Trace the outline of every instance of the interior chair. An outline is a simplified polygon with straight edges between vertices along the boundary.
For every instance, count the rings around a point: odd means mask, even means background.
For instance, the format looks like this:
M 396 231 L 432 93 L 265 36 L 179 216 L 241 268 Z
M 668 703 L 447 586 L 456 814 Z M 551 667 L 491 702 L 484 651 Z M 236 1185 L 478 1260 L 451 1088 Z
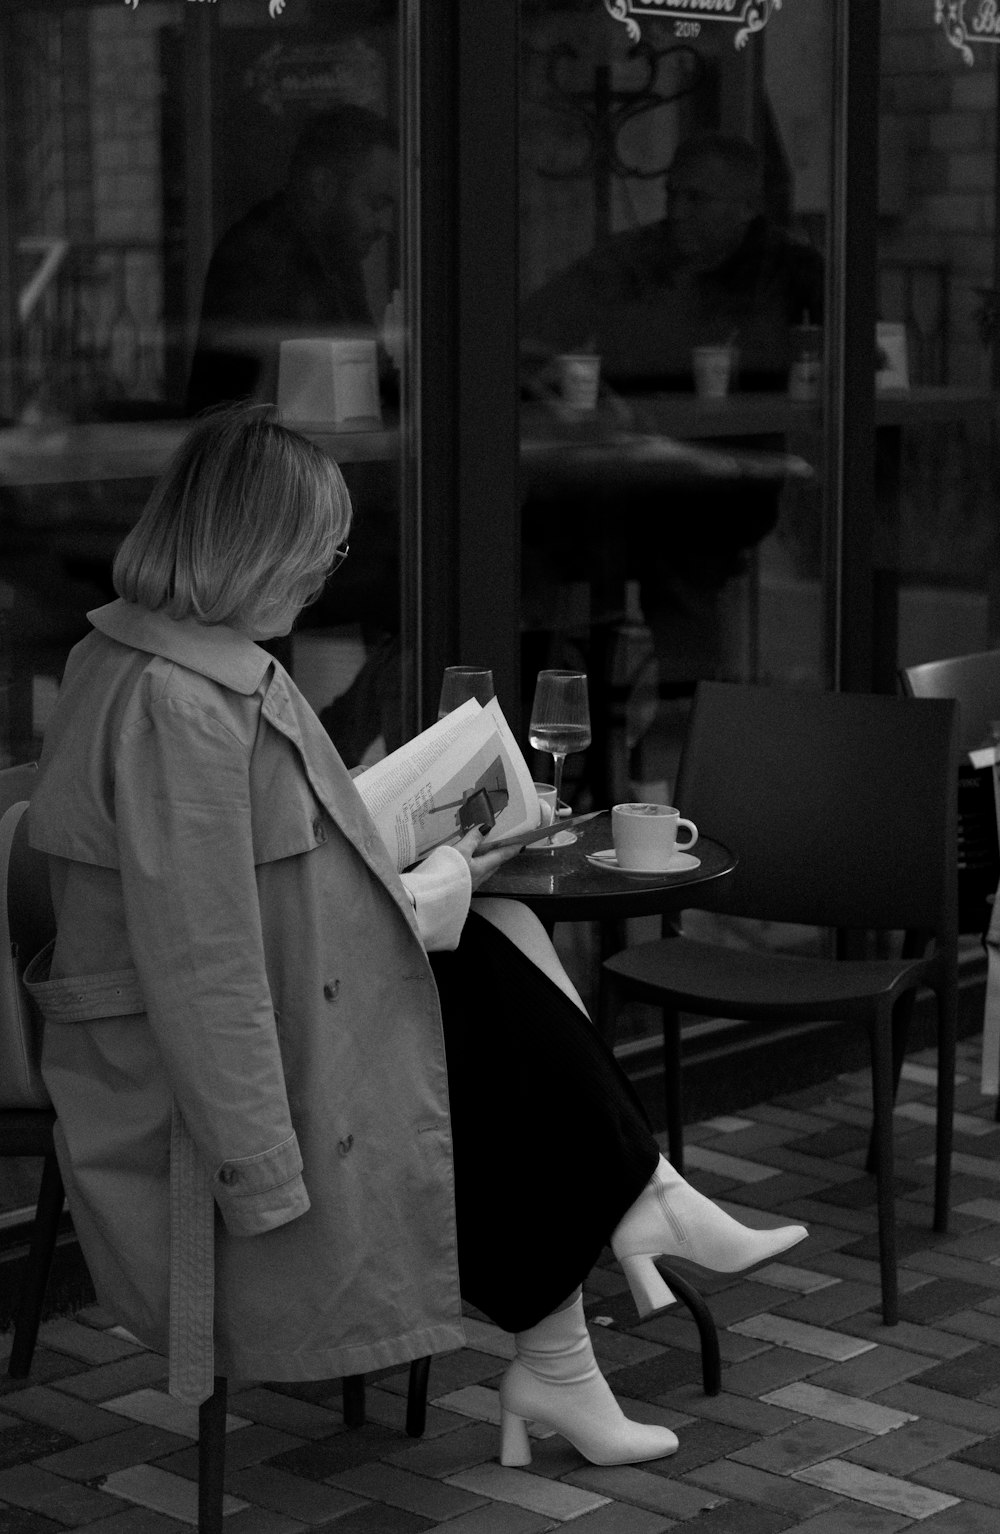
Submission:
M 55 924 L 49 894 L 47 859 L 28 845 L 25 791 L 30 791 L 33 768 L 17 767 L 0 771 L 0 1155 L 43 1157 L 43 1174 L 8 1366 L 9 1377 L 26 1378 L 30 1371 L 64 1199 L 64 1191 L 53 1145 L 55 1115 L 39 1071 L 41 1035 L 37 1012 L 21 980 L 25 964 L 54 936 Z M 216 1375 L 213 1394 L 199 1407 L 198 1462 L 198 1528 L 201 1534 L 220 1534 L 223 1528 L 227 1378 Z M 421 1437 L 425 1429 L 430 1357 L 423 1357 L 410 1364 L 405 1431 L 411 1436 Z M 365 1422 L 365 1379 L 361 1374 L 342 1381 L 344 1421 L 349 1427 L 360 1426 Z
M 617 1004 L 626 997 L 662 1006 L 670 1159 L 683 1166 L 683 1122 L 680 1011 L 758 1022 L 777 1029 L 823 1022 L 862 1023 L 869 1032 L 874 1106 L 871 1162 L 876 1173 L 883 1319 L 888 1326 L 898 1322 L 892 1127 L 893 1104 L 915 991 L 928 985 L 936 997 L 938 1054 L 934 1228 L 943 1232 L 947 1226 L 953 1109 L 957 997 L 956 838 L 956 707 L 953 702 L 784 690 L 759 686 L 702 682 L 698 686 L 677 780 L 676 803 L 707 835 L 734 849 L 740 861 L 732 877 L 692 890 L 692 905 L 732 915 L 836 929 L 838 933 L 903 933 L 900 957 L 806 957 L 740 949 L 676 935 L 628 949 L 605 961 L 603 1011 L 610 1032 Z
M 905 695 L 918 698 L 956 699 L 959 705 L 958 730 L 958 749 L 961 756 L 989 739 L 991 722 L 1000 718 L 1000 649 L 968 654 L 924 663 L 902 669 L 899 674 Z

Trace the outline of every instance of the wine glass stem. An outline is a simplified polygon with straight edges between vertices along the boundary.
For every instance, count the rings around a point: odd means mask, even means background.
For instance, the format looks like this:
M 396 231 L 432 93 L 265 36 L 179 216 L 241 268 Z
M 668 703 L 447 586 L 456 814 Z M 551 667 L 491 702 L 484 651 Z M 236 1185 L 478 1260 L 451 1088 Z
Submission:
M 553 753 L 554 761 L 554 782 L 556 803 L 555 808 L 556 815 L 558 815 L 559 804 L 561 795 L 561 788 L 563 768 L 565 757 L 565 753 Z

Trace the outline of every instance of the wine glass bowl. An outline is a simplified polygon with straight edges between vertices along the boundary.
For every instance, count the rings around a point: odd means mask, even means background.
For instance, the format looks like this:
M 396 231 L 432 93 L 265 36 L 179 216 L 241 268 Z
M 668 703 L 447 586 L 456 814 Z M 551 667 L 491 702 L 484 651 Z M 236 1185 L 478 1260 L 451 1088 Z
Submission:
M 491 668 L 457 665 L 445 667 L 438 707 L 438 721 L 470 698 L 474 698 L 483 706 L 495 696 L 493 676 Z
M 566 755 L 587 749 L 591 742 L 591 731 L 586 673 L 577 671 L 553 669 L 538 672 L 529 728 L 529 739 L 533 748 L 552 754 L 554 762 L 554 781 L 557 803 L 560 799 L 563 767 Z

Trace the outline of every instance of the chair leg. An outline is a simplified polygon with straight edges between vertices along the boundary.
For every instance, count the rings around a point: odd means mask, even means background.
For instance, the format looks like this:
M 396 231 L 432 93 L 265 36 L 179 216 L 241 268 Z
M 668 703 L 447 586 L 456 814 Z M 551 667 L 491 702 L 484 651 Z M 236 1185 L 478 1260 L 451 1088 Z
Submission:
M 682 1176 L 684 1167 L 683 1132 L 683 1091 L 681 1057 L 680 1019 L 676 1009 L 664 1007 L 662 1011 L 664 1081 L 665 1104 L 669 1159 L 675 1170 Z
M 365 1391 L 365 1375 L 347 1376 L 342 1380 L 342 1405 L 345 1425 L 353 1428 L 363 1426 L 366 1420 Z
M 222 1534 L 226 1438 L 227 1382 L 225 1376 L 216 1376 L 214 1393 L 199 1406 L 198 1471 L 198 1534 Z
M 13 1341 L 8 1366 L 8 1376 L 17 1379 L 26 1378 L 30 1371 L 58 1229 L 58 1224 L 64 1202 L 64 1187 L 54 1153 L 45 1157 L 30 1245 L 25 1267 L 25 1274 L 15 1322 Z
M 713 1315 L 703 1296 L 685 1279 L 666 1263 L 660 1262 L 658 1265 L 670 1289 L 676 1293 L 690 1311 L 698 1330 L 701 1348 L 704 1393 L 709 1396 L 719 1395 L 721 1388 L 721 1357 L 717 1330 Z
M 892 1020 L 892 1081 L 893 1105 L 896 1101 L 916 998 L 916 992 L 911 990 L 899 998 L 893 1011 Z M 873 1124 L 865 1169 L 870 1175 L 876 1171 L 877 1161 L 877 1150 L 875 1132 Z
M 428 1355 L 410 1362 L 409 1381 L 405 1427 L 407 1434 L 412 1437 L 421 1437 L 425 1431 L 428 1385 L 431 1359 Z
M 895 1198 L 893 1155 L 893 1110 L 891 1016 L 882 1011 L 875 1019 L 871 1028 L 871 1042 L 874 1124 L 877 1153 L 876 1173 L 883 1324 L 891 1327 L 898 1323 L 898 1283 L 896 1263 Z
M 957 1020 L 957 972 L 951 965 L 936 991 L 938 1032 L 936 1120 L 934 1230 L 941 1233 L 947 1231 L 949 1211 L 955 1083 Z

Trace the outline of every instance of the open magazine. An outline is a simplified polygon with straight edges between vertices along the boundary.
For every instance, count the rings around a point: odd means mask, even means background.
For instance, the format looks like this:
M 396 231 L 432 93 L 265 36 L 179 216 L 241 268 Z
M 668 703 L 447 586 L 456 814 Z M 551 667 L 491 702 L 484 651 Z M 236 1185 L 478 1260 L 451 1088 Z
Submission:
M 529 769 L 495 698 L 483 707 L 473 698 L 361 774 L 354 781 L 398 869 L 402 871 L 439 845 L 457 843 L 473 826 L 492 825 L 482 845 L 486 847 L 509 836 L 536 828 L 541 824 L 541 810 Z

